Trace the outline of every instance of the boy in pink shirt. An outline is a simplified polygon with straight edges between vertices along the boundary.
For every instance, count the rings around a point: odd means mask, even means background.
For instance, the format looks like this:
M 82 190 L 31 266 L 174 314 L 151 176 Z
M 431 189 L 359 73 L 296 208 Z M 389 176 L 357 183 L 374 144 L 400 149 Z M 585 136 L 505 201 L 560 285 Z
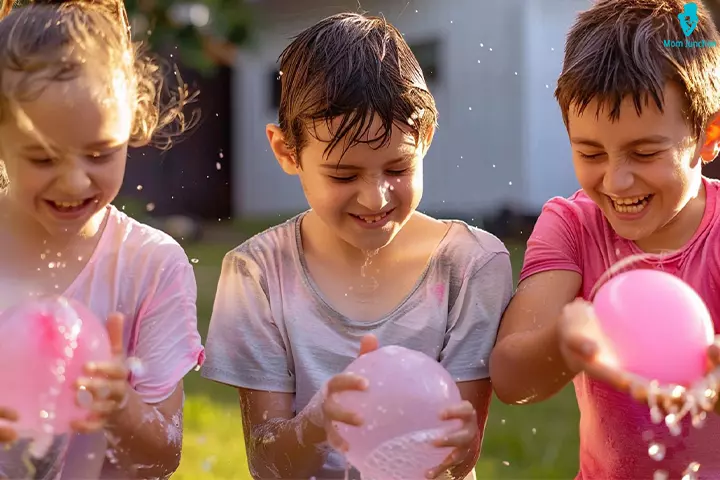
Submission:
M 716 113 L 720 110 L 720 48 L 704 46 L 673 48 L 663 42 L 685 37 L 681 23 L 685 5 L 681 0 L 605 0 L 580 15 L 568 36 L 563 69 L 556 92 L 571 144 L 575 171 L 582 189 L 569 198 L 554 198 L 546 203 L 531 236 L 517 292 L 505 313 L 490 363 L 493 386 L 498 397 L 506 403 L 537 402 L 549 398 L 573 380 L 581 414 L 579 479 L 651 479 L 656 471 L 661 478 L 679 478 L 693 470 L 693 478 L 717 478 L 720 474 L 720 418 L 710 413 L 703 429 L 692 428 L 686 418 L 679 436 L 671 436 L 666 426 L 653 424 L 647 405 L 630 395 L 626 374 L 611 371 L 595 360 L 602 351 L 594 341 L 588 305 L 594 285 L 613 264 L 634 254 L 655 254 L 638 266 L 660 268 L 688 282 L 704 298 L 717 325 L 720 320 L 720 221 L 720 182 L 702 177 L 702 166 L 717 157 L 720 127 Z M 720 43 L 709 15 L 699 6 L 696 28 L 687 40 Z M 659 455 L 650 456 L 647 449 L 652 442 L 662 445 Z

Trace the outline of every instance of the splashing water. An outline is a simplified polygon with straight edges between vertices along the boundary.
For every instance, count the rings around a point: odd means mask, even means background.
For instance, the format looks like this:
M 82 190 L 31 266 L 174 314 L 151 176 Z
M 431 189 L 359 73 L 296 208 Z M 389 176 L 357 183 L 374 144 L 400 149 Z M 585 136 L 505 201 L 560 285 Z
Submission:
M 361 279 L 358 294 L 365 295 L 373 293 L 379 288 L 379 282 L 372 274 L 368 275 L 368 268 L 372 263 L 372 259 L 379 253 L 379 249 L 365 252 L 365 261 L 361 268 L 360 273 Z
M 656 381 L 650 381 L 647 387 L 647 404 L 650 410 L 650 418 L 653 424 L 658 425 L 664 423 L 672 436 L 679 436 L 682 432 L 681 422 L 689 415 L 692 427 L 698 429 L 703 427 L 707 417 L 707 411 L 713 410 L 713 404 L 717 397 L 720 380 L 711 374 L 694 387 L 687 389 L 678 385 L 661 385 Z M 640 262 L 657 262 L 661 268 L 664 260 L 665 253 L 643 253 L 629 256 L 615 263 L 599 278 L 593 287 L 589 297 L 591 302 L 600 287 L 615 275 L 634 264 Z M 649 442 L 648 453 L 651 459 L 660 462 L 664 460 L 666 455 L 666 449 L 665 445 L 652 440 L 652 435 L 646 435 L 643 439 Z M 681 480 L 696 480 L 701 465 L 697 462 L 691 462 L 684 472 Z M 665 480 L 670 477 L 667 471 L 660 469 L 654 472 L 653 480 Z M 659 402 L 661 398 L 665 400 L 661 406 Z

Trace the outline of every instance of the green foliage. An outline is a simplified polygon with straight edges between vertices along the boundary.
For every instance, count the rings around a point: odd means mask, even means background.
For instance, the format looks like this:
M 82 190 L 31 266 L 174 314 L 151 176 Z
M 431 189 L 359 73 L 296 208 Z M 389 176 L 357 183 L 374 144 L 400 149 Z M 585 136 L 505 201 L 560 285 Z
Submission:
M 158 0 L 125 0 L 135 39 L 147 41 L 154 51 L 159 52 L 169 49 L 176 51 L 184 65 L 202 72 L 211 71 L 216 64 L 207 51 L 207 40 L 211 39 L 218 42 L 240 45 L 248 41 L 250 37 L 251 9 L 243 0 L 200 0 L 196 1 Z M 189 8 L 193 8 L 200 21 L 194 24 L 189 21 L 187 14 Z M 185 14 L 180 18 L 173 14 L 183 10 Z

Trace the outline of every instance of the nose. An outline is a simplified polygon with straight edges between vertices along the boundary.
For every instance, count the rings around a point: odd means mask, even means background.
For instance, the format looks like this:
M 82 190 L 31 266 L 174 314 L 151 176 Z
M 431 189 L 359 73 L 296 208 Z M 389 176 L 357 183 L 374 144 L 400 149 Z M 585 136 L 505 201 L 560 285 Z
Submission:
M 358 196 L 358 203 L 369 211 L 374 213 L 380 211 L 389 203 L 390 195 L 390 183 L 383 176 L 379 176 L 381 177 L 369 179 L 364 182 L 360 182 L 361 187 Z
M 628 161 L 621 159 L 620 160 L 610 161 L 605 172 L 603 180 L 603 186 L 606 193 L 611 193 L 620 194 L 629 190 L 630 190 L 634 182 L 634 171 Z
M 88 191 L 92 184 L 92 181 L 81 161 L 68 161 L 58 180 L 58 186 L 60 191 L 68 195 L 79 195 Z

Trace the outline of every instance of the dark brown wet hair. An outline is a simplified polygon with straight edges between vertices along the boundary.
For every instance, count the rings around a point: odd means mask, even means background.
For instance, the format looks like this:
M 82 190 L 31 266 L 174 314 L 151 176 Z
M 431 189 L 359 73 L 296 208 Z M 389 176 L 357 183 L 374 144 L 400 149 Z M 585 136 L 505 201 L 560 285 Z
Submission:
M 359 143 L 367 143 L 378 149 L 389 142 L 394 124 L 413 135 L 418 142 L 425 142 L 437 122 L 437 110 L 418 61 L 398 30 L 383 18 L 369 17 L 354 13 L 343 13 L 326 18 L 301 32 L 282 53 L 279 59 L 281 80 L 281 97 L 279 111 L 279 124 L 288 146 L 299 156 L 316 122 L 329 122 L 340 118 L 339 126 L 330 130 L 334 135 L 324 153 L 328 154 L 342 142 L 343 154 L 351 147 Z M 370 132 L 372 121 L 378 118 L 382 127 L 377 131 Z
M 623 99 L 631 96 L 638 114 L 650 100 L 663 110 L 663 88 L 669 82 L 674 82 L 682 89 L 686 102 L 684 114 L 694 135 L 698 138 L 702 135 L 711 117 L 720 110 L 720 39 L 711 17 L 701 3 L 697 3 L 697 26 L 690 36 L 685 36 L 678 15 L 682 13 L 687 2 L 683 0 L 600 0 L 586 11 L 579 14 L 567 37 L 562 71 L 555 92 L 567 127 L 569 108 L 577 108 L 581 114 L 592 100 L 598 99 L 601 107 L 607 111 L 610 119 L 617 120 Z M 670 46 L 669 41 L 680 41 L 683 46 Z M 686 40 L 697 43 L 685 46 Z

